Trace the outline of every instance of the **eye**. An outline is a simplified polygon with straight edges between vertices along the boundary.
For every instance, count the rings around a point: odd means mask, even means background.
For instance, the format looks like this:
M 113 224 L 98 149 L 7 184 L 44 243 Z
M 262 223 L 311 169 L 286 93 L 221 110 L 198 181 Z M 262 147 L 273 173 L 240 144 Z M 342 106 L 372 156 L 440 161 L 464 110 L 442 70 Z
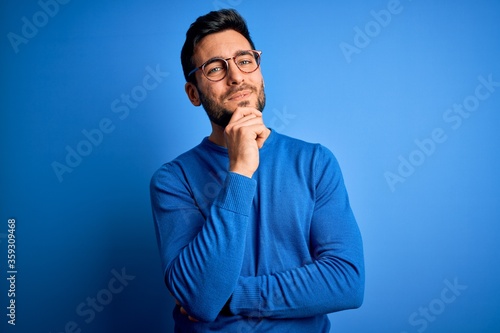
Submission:
M 218 75 L 223 74 L 226 69 L 226 64 L 223 60 L 219 59 L 214 59 L 214 60 L 206 64 L 204 68 L 204 73 L 208 76 L 214 76 Z
M 252 65 L 254 62 L 254 58 L 251 56 L 246 56 L 248 55 L 240 57 L 237 58 L 237 62 L 239 66 L 243 66 L 244 67 Z
M 207 69 L 206 67 L 206 73 L 209 75 L 213 75 L 219 72 L 224 70 L 225 69 L 219 66 L 217 67 L 212 67 Z

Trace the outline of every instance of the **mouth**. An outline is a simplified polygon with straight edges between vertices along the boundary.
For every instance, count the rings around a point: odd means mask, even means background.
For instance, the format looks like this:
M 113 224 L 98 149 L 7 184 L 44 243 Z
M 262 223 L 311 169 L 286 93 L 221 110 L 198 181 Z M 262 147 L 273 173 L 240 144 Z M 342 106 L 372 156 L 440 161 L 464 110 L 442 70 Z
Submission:
M 230 96 L 229 95 L 228 101 L 239 101 L 247 99 L 251 94 L 252 92 L 249 90 L 243 90 L 235 93 Z

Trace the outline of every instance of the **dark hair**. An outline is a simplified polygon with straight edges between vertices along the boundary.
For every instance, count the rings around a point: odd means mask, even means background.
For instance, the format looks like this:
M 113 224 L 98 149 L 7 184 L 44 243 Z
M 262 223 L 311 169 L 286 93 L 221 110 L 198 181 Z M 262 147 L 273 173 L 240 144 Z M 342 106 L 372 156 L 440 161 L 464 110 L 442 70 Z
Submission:
M 242 16 L 235 10 L 231 9 L 222 9 L 218 11 L 213 11 L 203 16 L 200 16 L 190 27 L 186 33 L 186 39 L 181 52 L 181 60 L 184 76 L 187 82 L 191 82 L 196 83 L 194 75 L 190 78 L 188 77 L 188 73 L 196 67 L 192 60 L 195 46 L 205 37 L 211 34 L 228 30 L 234 30 L 244 36 L 248 41 L 254 50 L 255 46 L 252 40 L 246 23 Z

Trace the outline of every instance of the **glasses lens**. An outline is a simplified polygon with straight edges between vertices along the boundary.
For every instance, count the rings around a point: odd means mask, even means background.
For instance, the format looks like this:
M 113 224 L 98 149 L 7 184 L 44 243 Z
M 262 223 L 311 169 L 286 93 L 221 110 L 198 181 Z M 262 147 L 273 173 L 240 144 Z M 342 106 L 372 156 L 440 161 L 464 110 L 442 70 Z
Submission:
M 260 61 L 260 57 L 258 53 L 256 52 L 250 51 L 246 51 L 236 56 L 235 60 L 236 64 L 240 70 L 246 73 L 250 73 L 256 70 L 259 66 Z
M 203 71 L 205 75 L 208 79 L 216 81 L 221 79 L 226 75 L 227 67 L 227 62 L 222 59 L 215 59 L 205 64 L 203 68 Z
M 227 60 L 232 58 L 225 60 L 221 58 L 214 58 L 206 63 L 202 66 L 202 70 L 204 74 L 209 80 L 214 81 L 219 81 L 223 79 L 226 75 L 228 70 L 228 65 Z M 240 70 L 245 73 L 251 73 L 258 69 L 260 62 L 260 56 L 259 52 L 250 50 L 251 51 L 244 51 L 237 55 L 234 59 L 235 63 Z

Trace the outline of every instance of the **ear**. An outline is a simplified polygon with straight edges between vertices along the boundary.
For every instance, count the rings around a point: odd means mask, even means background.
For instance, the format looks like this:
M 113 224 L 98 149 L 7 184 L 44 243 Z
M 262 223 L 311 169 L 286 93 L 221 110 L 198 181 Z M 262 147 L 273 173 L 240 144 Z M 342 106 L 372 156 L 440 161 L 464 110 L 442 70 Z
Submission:
M 185 85 L 185 91 L 189 99 L 194 106 L 200 106 L 201 104 L 197 87 L 192 83 L 191 82 L 187 82 Z

